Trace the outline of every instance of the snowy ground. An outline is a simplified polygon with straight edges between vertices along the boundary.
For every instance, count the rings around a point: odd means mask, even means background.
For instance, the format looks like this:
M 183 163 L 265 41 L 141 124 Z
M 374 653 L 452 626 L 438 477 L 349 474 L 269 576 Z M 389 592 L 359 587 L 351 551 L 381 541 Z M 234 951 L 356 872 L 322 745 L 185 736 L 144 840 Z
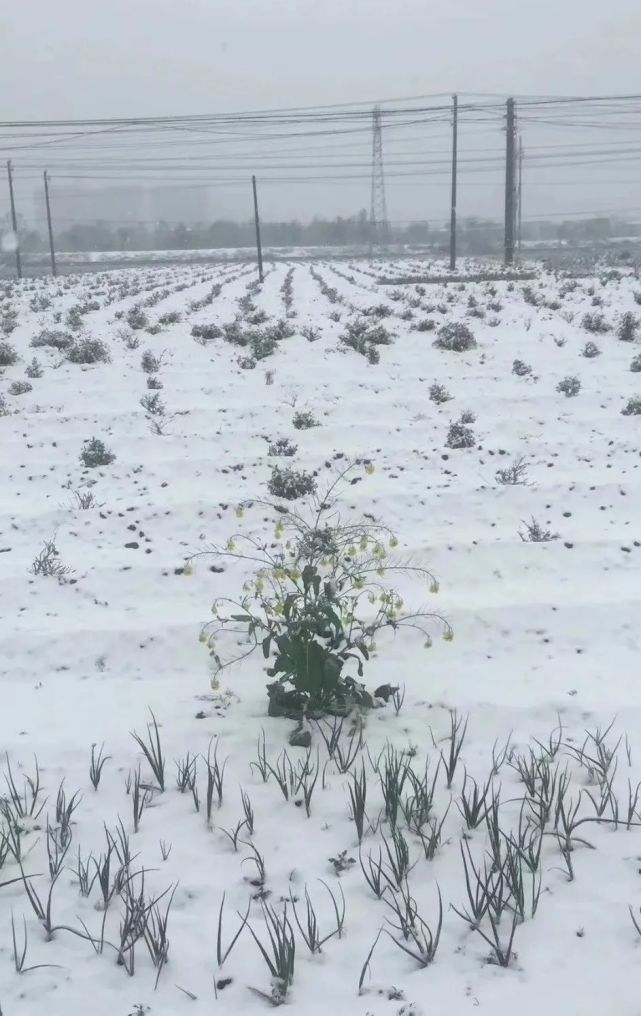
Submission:
M 286 1003 L 297 1013 L 344 1016 L 489 1013 L 638 1014 L 639 940 L 627 908 L 641 906 L 639 808 L 626 831 L 629 794 L 641 778 L 641 417 L 620 412 L 641 389 L 641 375 L 629 369 L 640 343 L 620 341 L 615 329 L 641 289 L 633 277 L 567 281 L 542 274 L 535 282 L 380 286 L 379 276 L 413 277 L 426 266 L 410 262 L 276 266 L 239 307 L 255 277 L 251 265 L 180 266 L 8 284 L 0 292 L 0 324 L 19 359 L 0 373 L 6 412 L 0 419 L 0 746 L 20 790 L 38 761 L 47 802 L 38 820 L 22 822 L 23 869 L 45 904 L 49 890 L 46 815 L 54 827 L 57 788 L 80 793 L 66 865 L 51 892 L 52 924 L 98 935 L 102 920 L 97 886 L 84 899 L 73 870 L 91 853 L 98 858 L 120 819 L 131 837 L 132 873 L 145 867 L 147 897 L 177 884 L 169 916 L 170 951 L 158 982 L 145 942 L 138 942 L 133 977 L 116 963 L 111 945 L 97 956 L 91 943 L 65 929 L 47 939 L 20 881 L 0 889 L 0 1005 L 4 1016 L 110 1016 L 264 1012 L 270 1005 L 248 988 L 270 992 L 270 974 L 248 927 L 219 971 L 215 935 L 224 891 L 223 945 L 227 947 L 256 890 L 246 827 L 235 851 L 226 835 L 243 817 L 241 787 L 256 813 L 252 842 L 265 859 L 267 900 L 279 911 L 283 898 L 312 896 L 324 935 L 336 927 L 332 904 L 321 879 L 346 900 L 345 928 L 312 957 L 298 932 L 294 979 Z M 267 442 L 284 436 L 298 444 L 294 467 L 315 472 L 321 490 L 345 460 L 370 459 L 376 469 L 341 495 L 346 514 L 373 514 L 396 530 L 402 554 L 429 567 L 441 582 L 437 605 L 454 627 L 452 644 L 436 638 L 430 653 L 412 635 L 381 639 L 365 682 L 405 684 L 404 706 L 375 709 L 366 719 L 364 738 L 373 761 L 389 742 L 432 777 L 455 710 L 470 721 L 450 792 L 439 770 L 433 813 L 440 821 L 453 797 L 435 858 L 426 861 L 419 837 L 405 830 L 413 867 L 408 880 L 421 916 L 435 929 L 439 886 L 445 912 L 435 961 L 424 969 L 382 934 L 358 992 L 359 978 L 374 939 L 393 911 L 369 890 L 358 862 L 337 877 L 329 858 L 359 858 L 348 802 L 350 778 L 330 760 L 311 800 L 311 816 L 250 767 L 262 729 L 274 766 L 293 723 L 266 717 L 264 661 L 256 655 L 226 676 L 223 692 L 210 693 L 207 655 L 197 638 L 214 596 L 238 594 L 248 573 L 242 566 L 198 558 L 191 576 L 181 571 L 186 557 L 241 530 L 268 537 L 274 522 L 262 508 L 234 515 L 239 501 L 267 496 Z M 451 907 L 469 907 L 460 848 L 466 825 L 458 809 L 466 770 L 484 785 L 502 748 L 511 745 L 513 760 L 557 736 L 561 743 L 549 771 L 567 769 L 579 818 L 594 818 L 602 789 L 571 749 L 615 720 L 605 744 L 619 749 L 610 769 L 623 827 L 587 821 L 574 833 L 597 849 L 573 841 L 572 882 L 550 818 L 541 848 L 539 909 L 517 927 L 509 967 L 487 963 L 491 948 Z M 193 325 L 224 324 L 259 310 L 291 324 L 295 332 L 251 370 L 238 365 L 247 351 L 218 338 L 204 344 L 191 337 Z M 153 795 L 134 834 L 128 775 L 143 760 L 130 731 L 145 734 L 150 708 L 158 719 L 167 765 L 167 790 Z M 175 760 L 206 751 L 213 737 L 226 764 L 223 803 L 208 829 L 204 811 L 206 766 L 198 759 L 199 809 L 175 788 Z M 42 329 L 71 330 L 66 317 L 78 334 L 103 340 L 111 362 L 73 365 L 52 347 L 29 348 Z M 347 322 L 376 305 L 395 342 L 381 347 L 377 365 L 339 341 Z M 494 779 L 505 833 L 516 828 L 526 788 L 506 759 Z M 160 397 L 167 410 L 158 434 L 139 400 L 148 393 L 140 356 L 147 348 L 162 357 Z M 464 320 L 477 338 L 478 348 L 459 353 L 433 348 L 438 327 Z M 44 542 L 53 539 L 68 573 L 62 582 L 29 571 Z M 475 413 L 473 448 L 446 448 L 447 427 L 465 411 Z M 99 437 L 116 456 L 106 468 L 85 469 L 78 458 L 85 439 Z M 369 818 L 375 820 L 384 804 L 377 776 L 365 750 Z M 520 455 L 527 459 L 527 485 L 503 485 L 494 475 Z M 14 963 L 11 917 L 21 952 L 24 914 L 29 947 L 25 965 L 54 964 L 18 975 Z M 97 792 L 89 782 L 90 748 L 104 743 L 108 757 Z M 35 354 L 44 369 L 27 393 L 9 394 Z M 364 862 L 391 834 L 384 821 L 362 841 Z M 122 904 L 116 895 L 106 915 L 105 938 L 117 942 Z M 532 518 L 560 538 L 542 543 L 520 539 Z M 477 865 L 489 845 L 485 821 L 467 841 Z M 269 941 L 260 902 L 253 899 L 248 923 L 264 944 Z M 299 432 L 291 426 L 294 410 L 311 410 L 321 426 Z M 592 336 L 582 324 L 585 313 L 602 314 L 609 330 Z M 147 315 L 146 327 L 131 332 L 126 315 L 137 304 Z M 427 397 L 431 384 L 443 383 L 453 398 L 439 406 Z M 556 386 L 567 375 L 581 380 L 579 395 L 567 398 Z M 9 848 L 0 882 L 20 874 Z M 326 761 L 327 749 L 316 732 L 312 757 Z M 94 494 L 95 506 L 81 510 L 75 492 Z M 515 358 L 533 368 L 523 377 L 511 372 Z M 583 357 L 586 341 L 595 341 L 602 355 Z M 508 910 L 498 928 L 504 941 L 512 925 Z M 290 271 L 292 298 L 286 306 L 282 285 Z M 305 327 L 321 329 L 315 342 L 302 337 Z M 181 320 L 152 327 L 174 310 Z M 295 766 L 305 752 L 287 748 Z M 415 330 L 426 319 L 436 330 Z

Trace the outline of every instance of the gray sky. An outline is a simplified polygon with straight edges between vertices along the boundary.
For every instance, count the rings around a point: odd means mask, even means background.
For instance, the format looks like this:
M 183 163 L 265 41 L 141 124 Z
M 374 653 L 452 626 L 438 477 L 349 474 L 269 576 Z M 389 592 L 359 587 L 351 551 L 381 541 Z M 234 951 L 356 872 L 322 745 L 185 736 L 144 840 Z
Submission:
M 381 99 L 434 93 L 611 94 L 641 91 L 638 54 L 641 35 L 641 2 L 635 0 L 427 0 L 5 0 L 0 7 L 0 120 L 203 113 Z M 334 186 L 270 187 L 272 215 L 305 214 L 305 207 L 344 214 L 368 203 L 368 186 L 352 182 L 344 187 Z M 435 215 L 447 191 L 445 179 L 421 185 L 390 178 L 388 185 L 389 216 L 400 219 Z M 617 182 L 640 176 L 634 163 L 607 169 L 608 183 L 571 194 L 573 208 L 580 197 L 586 209 L 619 204 L 641 205 L 641 188 Z M 489 213 L 500 209 L 500 176 L 497 172 L 495 184 L 462 191 L 463 211 Z M 529 204 L 534 213 L 566 207 L 569 188 L 540 197 L 544 180 L 539 173 Z M 557 128 L 544 136 L 530 127 L 524 133 L 525 147 L 547 142 L 558 145 L 568 135 Z M 448 141 L 446 124 L 439 134 L 426 132 L 426 145 L 444 154 Z M 485 136 L 481 145 L 500 152 L 504 143 L 498 125 L 493 137 Z M 574 134 L 576 142 L 609 141 L 607 134 Z M 227 198 L 232 213 L 241 207 L 231 189 Z M 386 160 L 393 154 L 392 142 L 386 145 Z M 367 141 L 360 143 L 365 158 Z

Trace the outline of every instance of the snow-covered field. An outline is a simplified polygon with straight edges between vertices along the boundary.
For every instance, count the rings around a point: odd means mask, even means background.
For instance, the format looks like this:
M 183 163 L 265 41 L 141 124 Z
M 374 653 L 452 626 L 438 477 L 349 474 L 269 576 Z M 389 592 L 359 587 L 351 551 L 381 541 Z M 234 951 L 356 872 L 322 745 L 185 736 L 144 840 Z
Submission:
M 0 796 L 6 795 L 0 836 L 0 1006 L 4 1016 L 264 1013 L 272 977 L 254 936 L 269 950 L 267 913 L 282 914 L 291 896 L 305 931 L 305 886 L 318 914 L 321 938 L 337 930 L 333 898 L 346 901 L 344 928 L 312 956 L 294 919 L 293 903 L 286 910 L 296 942 L 293 982 L 285 1002 L 297 1014 L 639 1014 L 640 935 L 630 919 L 630 904 L 641 929 L 641 808 L 634 801 L 641 774 L 641 415 L 621 413 L 641 390 L 641 350 L 632 319 L 624 342 L 617 335 L 625 313 L 641 315 L 641 285 L 632 275 L 570 280 L 541 273 L 532 281 L 417 286 L 401 280 L 426 271 L 424 263 L 329 263 L 269 267 L 263 286 L 250 265 L 182 266 L 10 283 L 0 288 Z M 275 463 L 315 473 L 320 492 L 348 461 L 359 463 L 340 494 L 341 510 L 350 519 L 369 515 L 389 525 L 399 538 L 398 556 L 428 567 L 440 580 L 439 596 L 403 589 L 419 605 L 437 606 L 455 631 L 431 647 L 410 632 L 380 637 L 364 680 L 371 690 L 386 682 L 406 687 L 398 715 L 390 702 L 364 716 L 363 744 L 352 771 L 367 773 L 367 828 L 360 858 L 369 875 L 381 849 L 388 890 L 376 899 L 360 866 L 356 827 L 350 816 L 349 775 L 313 725 L 310 764 L 321 769 L 307 816 L 299 791 L 286 800 L 273 774 L 264 782 L 256 765 L 263 731 L 268 761 L 275 767 L 285 747 L 296 771 L 305 750 L 286 746 L 293 723 L 268 717 L 263 655 L 251 656 L 210 690 L 207 652 L 197 639 L 214 597 L 239 594 L 251 571 L 246 565 L 197 556 L 190 575 L 186 559 L 241 532 L 271 540 L 275 518 L 255 505 L 236 518 L 238 503 L 263 498 Z M 470 911 L 462 846 L 472 885 L 492 850 L 492 811 L 469 831 L 463 816 L 493 774 L 501 859 L 516 859 L 524 884 L 524 918 L 507 950 L 517 895 L 507 873 L 489 875 L 505 913 L 498 925 L 499 948 L 506 949 L 507 967 L 488 962 L 493 932 L 487 911 L 475 929 L 456 912 Z M 394 885 L 383 838 L 394 851 L 379 777 L 398 755 L 430 788 L 437 777 L 423 840 L 398 819 L 409 850 L 408 884 Z M 116 964 L 127 891 L 156 905 L 162 918 L 169 902 L 167 963 L 157 973 L 144 938 Z M 131 731 L 146 737 L 150 708 L 158 721 L 167 789 L 151 793 L 135 833 L 131 773 L 141 766 L 143 783 L 154 783 Z M 282 320 L 284 328 L 271 356 L 254 358 L 223 335 L 192 334 L 194 326 L 230 324 L 257 331 Z M 70 847 L 52 886 L 46 842 L 60 843 L 61 781 L 67 804 L 77 792 Z M 114 894 L 105 913 L 98 880 L 83 897 L 78 879 L 112 847 L 109 892 Z M 226 760 L 222 803 L 206 821 L 207 752 Z M 442 931 L 433 962 L 423 967 L 394 942 L 420 953 L 418 914 L 435 933 L 443 899 Z M 472 330 L 477 346 L 461 353 L 434 347 L 441 326 L 462 321 Z M 200 810 L 176 788 L 177 761 L 196 756 Z M 439 750 L 448 758 L 452 710 L 462 725 L 469 718 L 449 790 Z M 99 339 L 107 347 L 109 362 L 71 363 L 63 347 Z M 84 441 L 101 440 L 116 458 L 97 468 L 84 468 L 80 456 Z M 33 575 L 33 563 L 49 540 L 65 575 Z M 469 412 L 470 447 L 446 446 L 450 424 Z M 340 341 L 349 323 L 361 322 L 369 358 Z M 221 970 L 216 955 L 220 906 L 223 952 L 228 948 L 249 906 L 249 919 Z M 287 437 L 298 447 L 292 459 L 268 456 L 268 443 Z M 416 901 L 405 938 L 390 904 Z M 92 744 L 107 758 L 97 790 L 90 784 Z M 521 484 L 501 483 L 496 473 L 523 458 Z M 231 836 L 245 816 L 241 791 L 251 800 L 254 832 L 241 825 L 235 852 Z M 129 837 L 131 861 L 114 892 L 123 847 L 116 830 Z M 533 817 L 542 798 L 550 805 L 541 837 Z M 320 425 L 297 430 L 292 416 L 310 411 Z M 430 860 L 424 845 L 444 818 L 439 846 Z M 393 341 L 375 346 L 366 328 L 384 327 Z M 575 376 L 580 390 L 567 396 L 556 385 Z M 433 402 L 431 385 L 444 385 L 452 398 Z M 140 361 L 146 350 L 161 361 L 145 373 Z M 42 790 L 34 804 L 33 781 L 38 763 Z M 265 859 L 261 885 L 253 848 Z M 163 384 L 156 392 L 146 387 L 152 375 Z M 11 773 L 21 802 L 11 801 Z

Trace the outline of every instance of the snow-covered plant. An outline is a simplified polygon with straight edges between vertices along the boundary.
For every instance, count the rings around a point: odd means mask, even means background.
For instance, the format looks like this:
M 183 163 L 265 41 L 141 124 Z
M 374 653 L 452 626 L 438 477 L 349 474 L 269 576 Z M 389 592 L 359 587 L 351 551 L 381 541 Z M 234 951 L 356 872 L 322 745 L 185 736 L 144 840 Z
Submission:
M 433 575 L 424 567 L 388 561 L 388 551 L 399 545 L 395 535 L 385 526 L 368 522 L 347 522 L 342 519 L 338 503 L 339 489 L 355 466 L 350 466 L 338 476 L 324 495 L 311 497 L 308 512 L 284 511 L 269 502 L 251 503 L 278 512 L 275 533 L 264 541 L 246 533 L 232 537 L 225 547 L 203 553 L 259 565 L 253 578 L 245 583 L 241 598 L 219 597 L 212 606 L 213 619 L 204 625 L 200 638 L 209 650 L 213 665 L 213 683 L 224 668 L 247 657 L 260 645 L 268 663 L 270 714 L 296 716 L 346 712 L 355 705 L 372 706 L 373 699 L 361 682 L 365 664 L 376 651 L 376 637 L 382 630 L 418 629 L 427 647 L 432 644 L 428 628 L 435 620 L 443 626 L 445 639 L 452 639 L 451 627 L 442 617 L 424 609 L 408 612 L 398 592 L 385 581 L 395 574 L 428 582 L 431 593 L 439 590 Z M 245 643 L 239 651 L 239 636 Z M 228 654 L 218 643 L 231 649 Z
M 582 356 L 586 358 L 595 358 L 601 355 L 601 351 L 597 345 L 593 341 L 589 340 L 585 345 L 582 351 Z
M 557 384 L 556 389 L 559 393 L 565 394 L 567 398 L 576 396 L 581 389 L 581 382 L 576 376 L 569 376 L 564 378 Z
M 621 410 L 622 414 L 627 416 L 632 415 L 641 415 L 641 396 L 634 396 L 629 399 L 625 407 Z
M 467 425 L 462 418 L 457 421 L 451 423 L 449 427 L 446 442 L 446 447 L 457 449 L 473 447 L 475 443 L 475 436 L 471 426 Z
M 31 362 L 26 368 L 25 373 L 28 377 L 33 379 L 41 378 L 43 375 L 43 369 L 36 357 L 34 357 Z
M 115 455 L 107 449 L 104 443 L 99 439 L 94 437 L 84 442 L 80 457 L 82 462 L 86 467 L 91 468 L 108 465 L 115 460 Z
M 608 331 L 610 326 L 602 314 L 589 312 L 584 315 L 581 322 L 582 327 L 590 333 L 604 333 Z
M 622 316 L 617 327 L 617 337 L 622 341 L 632 342 L 636 339 L 639 327 L 639 322 L 635 315 L 630 312 L 626 312 Z
M 11 366 L 17 361 L 18 355 L 14 347 L 7 342 L 0 342 L 0 367 Z
M 633 358 L 630 365 L 630 370 L 633 372 L 641 372 L 641 354 L 639 354 Z
M 289 467 L 282 468 L 278 466 L 273 466 L 271 476 L 268 483 L 269 492 L 274 497 L 289 500 L 294 500 L 314 493 L 316 489 L 316 483 L 313 475 L 302 471 L 295 470 Z
M 313 428 L 319 426 L 318 422 L 310 411 L 296 411 L 293 416 L 292 423 L 295 429 L 300 430 Z
M 109 362 L 110 358 L 108 349 L 105 343 L 98 339 L 85 337 L 74 343 L 66 349 L 65 354 L 67 358 L 71 363 L 80 364 L 91 364 L 101 362 Z
M 433 345 L 438 348 L 451 351 L 462 352 L 475 348 L 477 344 L 476 340 L 467 325 L 461 322 L 451 322 L 442 326 L 439 330 L 438 336 Z
M 437 383 L 430 385 L 429 392 L 429 399 L 437 404 L 441 404 L 449 401 L 452 397 L 443 385 Z
M 31 392 L 33 387 L 28 381 L 14 380 L 9 387 L 9 394 L 16 396 Z
M 523 361 L 519 359 L 514 359 L 512 367 L 512 373 L 518 376 L 526 376 L 532 374 L 532 367 Z

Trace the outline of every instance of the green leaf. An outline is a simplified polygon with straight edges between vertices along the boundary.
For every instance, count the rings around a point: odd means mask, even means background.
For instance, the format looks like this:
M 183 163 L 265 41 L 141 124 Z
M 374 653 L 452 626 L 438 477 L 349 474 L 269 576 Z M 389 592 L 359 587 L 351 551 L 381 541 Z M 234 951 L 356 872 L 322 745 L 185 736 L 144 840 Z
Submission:
M 262 643 L 262 647 L 264 658 L 268 659 L 270 651 L 271 643 L 271 636 L 269 635 L 263 639 Z

